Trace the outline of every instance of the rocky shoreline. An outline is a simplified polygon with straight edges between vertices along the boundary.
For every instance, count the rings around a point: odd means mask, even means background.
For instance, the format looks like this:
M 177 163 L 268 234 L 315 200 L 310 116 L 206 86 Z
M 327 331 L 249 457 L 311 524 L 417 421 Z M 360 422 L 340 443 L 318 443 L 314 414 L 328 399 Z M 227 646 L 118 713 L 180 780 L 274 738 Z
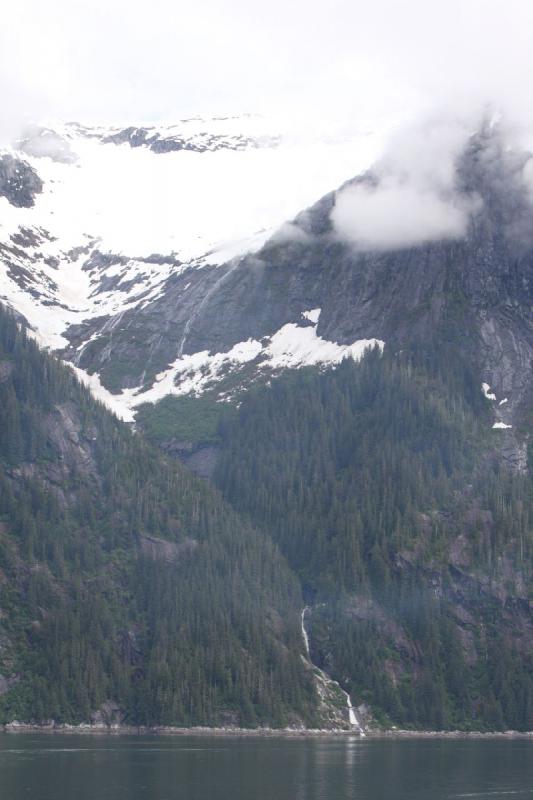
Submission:
M 217 736 L 224 737 L 261 737 L 284 738 L 351 737 L 363 738 L 360 732 L 341 729 L 316 729 L 294 728 L 275 729 L 271 728 L 253 728 L 223 727 L 219 728 L 201 727 L 184 728 L 167 726 L 146 727 L 142 726 L 114 725 L 82 723 L 78 725 L 51 722 L 43 724 L 26 723 L 15 721 L 0 726 L 0 733 L 31 733 L 110 735 L 196 736 L 201 737 Z M 528 739 L 533 740 L 533 732 L 508 731 L 500 732 L 462 731 L 458 730 L 446 731 L 435 731 L 369 728 L 365 730 L 364 737 L 370 739 Z

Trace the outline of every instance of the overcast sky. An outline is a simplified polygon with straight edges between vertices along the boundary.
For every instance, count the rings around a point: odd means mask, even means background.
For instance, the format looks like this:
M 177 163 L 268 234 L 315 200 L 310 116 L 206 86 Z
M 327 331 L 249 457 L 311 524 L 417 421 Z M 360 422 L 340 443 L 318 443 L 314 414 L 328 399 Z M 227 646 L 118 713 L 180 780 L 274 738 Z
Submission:
M 5 0 L 0 35 L 0 83 L 3 135 L 26 119 L 45 116 L 88 121 L 168 121 L 199 113 L 264 112 L 347 122 L 375 118 L 380 115 L 437 106 L 466 110 L 488 102 L 511 109 L 513 113 L 529 119 L 531 77 L 533 73 L 533 4 L 528 0 L 331 0 L 268 0 L 144 0 Z

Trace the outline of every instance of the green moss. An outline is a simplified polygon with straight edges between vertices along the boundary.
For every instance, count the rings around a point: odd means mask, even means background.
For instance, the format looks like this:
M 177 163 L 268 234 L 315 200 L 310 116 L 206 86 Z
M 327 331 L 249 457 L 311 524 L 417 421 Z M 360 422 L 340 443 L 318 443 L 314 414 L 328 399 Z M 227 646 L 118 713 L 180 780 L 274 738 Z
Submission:
M 167 396 L 156 404 L 147 403 L 140 406 L 137 413 L 136 421 L 149 440 L 157 443 L 172 439 L 176 439 L 203 443 L 207 442 L 212 443 L 218 441 L 218 430 L 221 418 L 233 412 L 234 408 L 224 403 L 216 402 L 212 397 L 176 396 Z

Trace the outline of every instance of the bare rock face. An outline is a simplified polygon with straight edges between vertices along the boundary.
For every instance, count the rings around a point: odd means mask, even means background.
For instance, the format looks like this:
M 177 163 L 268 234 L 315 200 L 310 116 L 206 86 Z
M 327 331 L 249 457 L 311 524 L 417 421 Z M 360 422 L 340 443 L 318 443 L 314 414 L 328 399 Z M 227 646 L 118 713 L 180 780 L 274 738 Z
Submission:
M 214 474 L 219 455 L 219 449 L 216 445 L 171 439 L 160 443 L 160 448 L 169 455 L 178 458 L 189 467 L 189 469 L 201 478 L 208 479 L 212 478 Z
M 27 163 L 8 154 L 0 155 L 0 195 L 6 198 L 12 206 L 29 208 L 35 204 L 35 195 L 43 191 L 43 183 L 36 171 Z
M 250 137 L 241 135 L 225 136 L 211 134 L 206 131 L 198 133 L 192 140 L 180 135 L 168 133 L 164 135 L 151 128 L 131 126 L 106 136 L 103 140 L 104 143 L 127 144 L 132 148 L 147 147 L 155 153 L 160 154 L 183 150 L 201 153 L 211 151 L 223 149 L 234 150 L 243 150 L 258 147 L 260 142 Z M 274 137 L 267 142 L 274 147 L 278 140 Z M 266 142 L 262 138 L 261 143 L 263 147 Z
M 378 338 L 394 349 L 425 341 L 444 325 L 453 330 L 456 345 L 476 360 L 480 370 L 480 383 L 487 382 L 495 395 L 494 420 L 502 423 L 502 447 L 509 461 L 522 469 L 525 451 L 519 428 L 533 397 L 533 319 L 530 312 L 533 299 L 533 209 L 523 174 L 529 154 L 509 152 L 495 132 L 483 131 L 472 140 L 456 166 L 457 190 L 471 209 L 465 237 L 388 250 L 366 250 L 342 240 L 334 231 L 332 216 L 340 192 L 332 192 L 296 218 L 290 226 L 290 235 L 274 235 L 259 252 L 218 267 L 187 268 L 171 277 L 158 297 L 122 314 L 116 328 L 112 319 L 104 323 L 114 336 L 98 336 L 96 330 L 66 332 L 73 345 L 64 352 L 68 359 L 78 353 L 78 364 L 89 371 L 96 371 L 112 390 L 152 383 L 156 375 L 180 356 L 207 350 L 212 353 L 228 352 L 236 343 L 271 336 L 287 323 L 302 324 L 302 312 L 320 307 L 317 336 L 345 345 L 359 339 Z M 134 147 L 146 142 L 146 131 L 131 131 L 120 136 Z M 376 176 L 370 173 L 347 183 L 377 182 Z M 79 344 L 90 335 L 91 345 L 80 350 Z M 242 380 L 252 382 L 254 366 Z
M 84 430 L 80 417 L 79 411 L 73 403 L 65 403 L 57 406 L 49 416 L 47 422 L 48 435 L 54 447 L 60 456 L 61 460 L 70 471 L 75 470 L 83 475 L 97 478 L 98 472 L 92 451 L 93 444 L 97 437 L 97 429 Z
M 470 210 L 464 236 L 393 249 L 368 249 L 343 239 L 333 225 L 340 195 L 347 187 L 364 184 L 379 190 L 380 175 L 373 171 L 350 181 L 298 215 L 256 253 L 216 266 L 206 263 L 181 264 L 172 254 L 136 259 L 140 264 L 163 263 L 172 266 L 156 294 L 147 290 L 140 268 L 123 281 L 120 271 L 129 261 L 125 254 L 102 253 L 91 243 L 82 268 L 93 276 L 101 276 L 97 291 L 135 294 L 134 301 L 118 314 L 104 309 L 101 315 L 79 320 L 64 332 L 67 343 L 60 355 L 91 374 L 97 373 L 102 385 L 112 392 L 153 386 L 157 377 L 182 357 L 207 351 L 212 356 L 251 339 L 263 344 L 286 324 L 306 325 L 303 313 L 321 308 L 315 335 L 343 346 L 361 339 L 379 339 L 395 351 L 453 331 L 454 346 L 477 364 L 480 384 L 489 384 L 501 455 L 513 468 L 524 470 L 527 459 L 526 427 L 533 401 L 533 206 L 524 175 L 531 155 L 507 149 L 498 131 L 486 129 L 472 137 L 456 165 L 456 191 Z M 40 297 L 35 281 L 39 261 L 21 257 L 37 248 L 43 231 L 22 229 L 0 246 L 11 277 L 25 293 Z M 31 206 L 43 184 L 30 164 L 7 154 L 0 157 L 0 194 L 17 206 Z M 269 373 L 261 354 L 252 361 L 234 364 L 205 385 L 218 397 L 232 397 Z M 158 152 L 185 147 L 179 136 L 152 128 L 128 128 L 111 132 L 107 140 L 120 146 L 152 148 Z M 28 132 L 20 144 L 28 154 L 69 161 L 68 142 L 45 128 Z M 252 142 L 200 135 L 185 144 L 198 150 L 254 146 Z M 204 451 L 185 455 L 200 475 L 211 475 L 216 453 Z

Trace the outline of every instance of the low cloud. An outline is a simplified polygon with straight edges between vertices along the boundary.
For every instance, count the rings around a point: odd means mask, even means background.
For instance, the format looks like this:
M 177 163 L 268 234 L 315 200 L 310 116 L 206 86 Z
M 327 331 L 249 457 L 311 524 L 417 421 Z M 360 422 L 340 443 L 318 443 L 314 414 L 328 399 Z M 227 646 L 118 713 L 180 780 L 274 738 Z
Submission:
M 269 240 L 269 244 L 276 246 L 294 243 L 303 244 L 307 243 L 311 240 L 311 236 L 302 227 L 290 222 L 284 222 L 273 234 Z
M 279 112 L 325 132 L 377 125 L 398 113 L 412 116 L 432 105 L 469 108 L 490 102 L 531 121 L 530 77 L 533 66 L 531 39 L 533 5 L 525 0 L 375 0 L 332 0 L 327 4 L 314 0 L 256 2 L 248 0 L 196 0 L 153 0 L 149 8 L 139 0 L 52 0 L 8 0 L 3 4 L 0 34 L 0 137 L 19 133 L 21 125 L 47 117 L 91 122 L 141 124 L 156 120 L 172 121 L 188 115 L 250 111 Z
M 338 234 L 343 238 L 358 245 L 362 249 L 388 249 L 408 247 L 430 241 L 463 237 L 466 231 L 470 204 L 461 203 L 455 198 L 440 197 L 436 192 L 420 188 L 409 182 L 403 183 L 393 176 L 385 180 L 376 187 L 369 187 L 363 184 L 348 187 L 339 193 L 332 215 L 332 220 Z
M 78 159 L 67 141 L 55 132 L 38 126 L 28 126 L 22 133 L 21 138 L 18 143 L 19 148 L 28 155 L 38 158 L 43 158 L 47 157 L 55 161 L 66 163 L 73 163 Z
M 462 238 L 465 234 L 471 213 L 479 207 L 479 198 L 460 193 L 456 186 L 456 164 L 472 132 L 470 120 L 431 119 L 397 132 L 390 141 L 385 155 L 368 176 L 349 184 L 338 192 L 331 219 L 338 236 L 364 249 L 387 249 L 407 247 L 435 240 Z

